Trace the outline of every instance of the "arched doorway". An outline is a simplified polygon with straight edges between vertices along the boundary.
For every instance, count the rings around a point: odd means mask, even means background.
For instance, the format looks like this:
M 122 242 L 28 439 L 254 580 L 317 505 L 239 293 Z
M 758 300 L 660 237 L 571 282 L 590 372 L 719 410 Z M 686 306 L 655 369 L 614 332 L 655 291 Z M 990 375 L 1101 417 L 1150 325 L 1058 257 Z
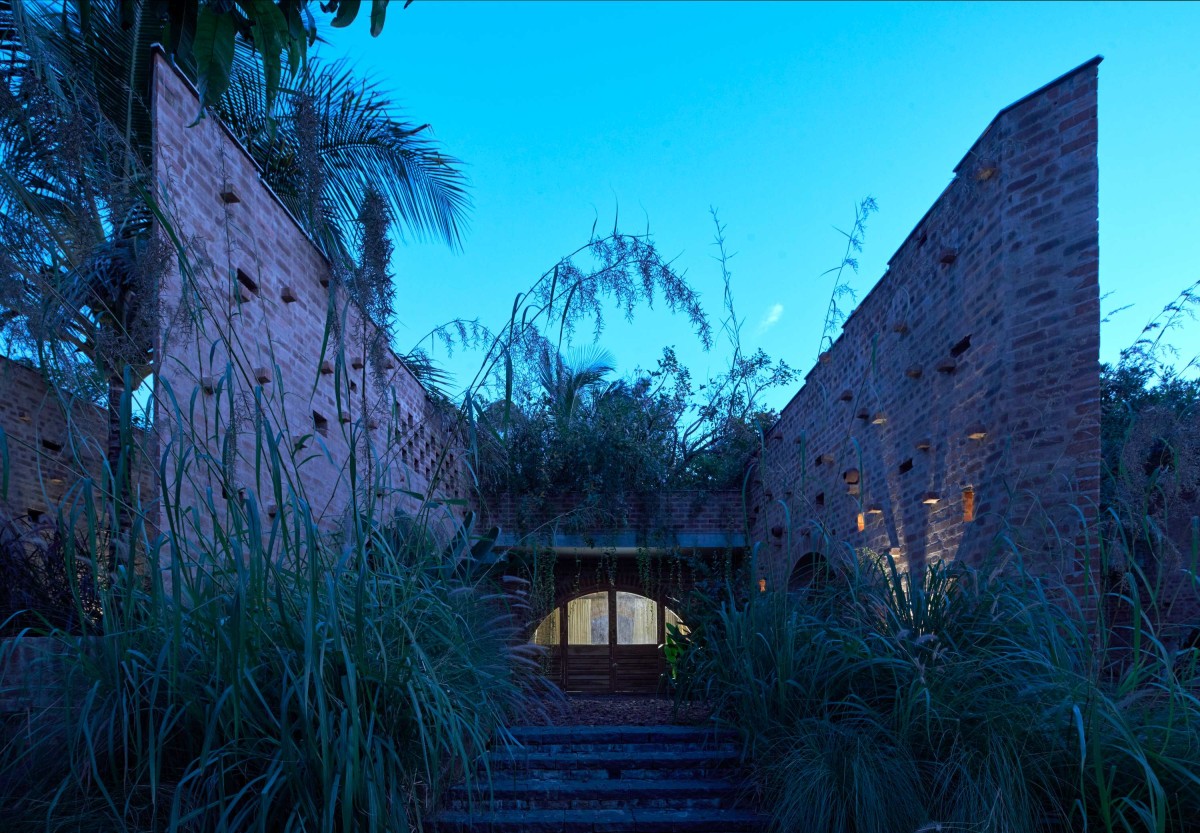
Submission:
M 667 623 L 682 627 L 682 620 L 666 606 L 649 597 L 627 590 L 610 589 L 579 595 L 561 604 L 537 626 L 531 640 L 549 650 L 548 674 L 564 691 L 587 693 L 658 693 L 665 666 L 663 650 Z

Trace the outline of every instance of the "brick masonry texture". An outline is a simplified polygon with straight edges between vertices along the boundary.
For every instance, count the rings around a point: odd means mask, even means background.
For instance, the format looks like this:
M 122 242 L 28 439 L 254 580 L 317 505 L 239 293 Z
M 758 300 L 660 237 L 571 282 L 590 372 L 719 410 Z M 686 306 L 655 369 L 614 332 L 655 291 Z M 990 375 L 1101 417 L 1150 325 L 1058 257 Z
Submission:
M 254 494 L 267 516 L 295 488 L 328 527 L 344 517 L 355 489 L 365 499 L 382 499 L 384 505 L 415 510 L 420 502 L 408 494 L 455 494 L 462 488 L 461 451 L 447 422 L 420 384 L 388 348 L 372 356 L 373 325 L 331 280 L 331 266 L 262 179 L 252 159 L 215 117 L 190 127 L 198 110 L 196 91 L 161 55 L 156 55 L 153 109 L 155 132 L 155 173 L 176 232 L 186 242 L 191 262 L 171 275 L 162 289 L 167 320 L 162 337 L 157 428 L 172 471 L 183 463 L 182 449 L 202 448 L 217 464 L 188 467 L 182 504 L 220 498 L 222 469 L 240 490 Z M 256 436 L 256 425 L 268 425 L 283 449 L 282 495 L 271 488 L 275 468 Z M 354 484 L 348 464 L 352 444 L 358 449 Z M 288 450 L 304 446 L 293 465 Z M 171 418 L 177 402 L 182 418 Z M 441 460 L 441 475 L 431 490 Z
M 91 402 L 49 389 L 40 372 L 0 356 L 0 428 L 3 432 L 6 449 L 6 482 L 0 482 L 0 489 L 1 523 L 6 515 L 52 516 L 60 507 L 69 518 L 74 507 L 82 506 L 87 489 L 98 490 L 103 481 L 107 424 L 107 413 Z M 135 485 L 141 496 L 151 497 L 157 490 L 148 471 L 143 471 Z
M 914 567 L 937 558 L 980 559 L 992 548 L 1012 540 L 1031 568 L 1077 580 L 1084 565 L 1041 549 L 1041 542 L 1060 536 L 1072 543 L 1081 533 L 1080 518 L 1094 518 L 1099 498 L 1099 355 L 1097 81 L 1099 59 L 1095 58 L 1000 112 L 955 168 L 953 180 L 890 260 L 887 271 L 846 322 L 842 336 L 814 367 L 770 434 L 752 480 L 750 499 L 753 538 L 767 543 L 760 561 L 772 581 L 785 581 L 798 560 L 809 552 L 847 551 L 829 540 L 893 554 Z M 975 519 L 964 522 L 968 494 L 973 495 Z
M 1078 536 L 1080 517 L 1093 518 L 1099 497 L 1097 65 L 1094 59 L 1001 112 L 955 169 L 954 180 L 891 259 L 887 272 L 848 320 L 842 334 L 783 412 L 754 468 L 746 507 L 738 494 L 661 498 L 651 507 L 627 506 L 626 529 L 640 545 L 669 534 L 730 535 L 764 543 L 757 560 L 774 582 L 785 580 L 798 557 L 836 541 L 896 554 L 909 565 L 935 558 L 979 558 L 1000 540 L 1012 540 L 1035 567 L 1076 577 L 1082 567 L 1027 543 Z M 462 448 L 441 412 L 394 355 L 370 356 L 372 326 L 330 281 L 330 266 L 262 179 L 251 158 L 214 117 L 190 127 L 198 108 L 195 89 L 160 56 L 155 56 L 155 164 L 163 205 L 190 258 L 165 281 L 154 454 L 166 453 L 169 474 L 185 468 L 177 499 L 187 507 L 210 502 L 220 517 L 223 480 L 255 498 L 266 520 L 291 489 L 302 494 L 328 528 L 344 517 L 354 489 L 411 510 L 418 502 L 402 493 L 467 494 Z M 62 406 L 34 371 L 4 362 L 0 420 L 9 442 L 11 506 L 45 512 L 83 475 L 98 472 L 105 422 L 95 407 Z M 515 536 L 533 531 L 572 507 L 521 508 L 516 499 L 481 508 L 483 516 Z M 254 434 L 262 424 L 284 451 L 283 496 L 271 488 L 275 467 Z M 54 450 L 66 437 L 67 412 L 89 440 L 77 458 Z M 352 442 L 362 451 L 354 488 L 347 465 Z M 964 523 L 965 490 L 974 498 L 975 520 Z M 447 463 L 439 484 L 429 485 L 440 459 Z M 298 467 L 286 452 L 303 444 Z M 328 337 L 331 314 L 342 337 Z

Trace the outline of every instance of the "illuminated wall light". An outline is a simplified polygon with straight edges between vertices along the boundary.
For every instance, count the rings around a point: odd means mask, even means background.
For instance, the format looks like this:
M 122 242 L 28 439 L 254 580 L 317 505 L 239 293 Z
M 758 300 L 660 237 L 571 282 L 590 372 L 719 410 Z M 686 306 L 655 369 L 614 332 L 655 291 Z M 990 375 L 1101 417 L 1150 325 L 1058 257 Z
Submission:
M 863 512 L 859 512 L 857 515 L 857 530 L 862 533 L 865 529 L 865 516 Z
M 933 492 L 927 492 L 922 495 L 921 500 L 922 503 L 929 506 L 933 506 L 939 503 L 941 499 L 940 496 Z
M 871 423 L 875 425 L 881 425 L 886 424 L 887 420 L 886 415 L 882 412 L 876 412 L 871 419 Z
M 767 588 L 766 582 L 766 578 L 760 578 L 758 582 L 759 593 L 765 593 Z
M 969 486 L 964 488 L 962 492 L 963 504 L 963 522 L 968 523 L 975 521 L 975 494 L 973 488 Z
M 987 434 L 986 427 L 979 423 L 976 423 L 967 429 L 967 436 L 969 439 L 978 441 L 986 438 Z

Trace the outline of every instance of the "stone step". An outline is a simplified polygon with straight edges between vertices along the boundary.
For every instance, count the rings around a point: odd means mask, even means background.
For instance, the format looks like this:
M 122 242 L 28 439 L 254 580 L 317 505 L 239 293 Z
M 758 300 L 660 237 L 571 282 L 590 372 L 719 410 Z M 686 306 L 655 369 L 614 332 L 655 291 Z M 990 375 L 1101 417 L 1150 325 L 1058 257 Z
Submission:
M 726 743 L 735 743 L 737 739 L 736 733 L 711 727 L 675 726 L 527 726 L 511 728 L 510 733 L 515 744 L 522 747 L 576 745 L 592 744 L 600 746 L 635 744 L 694 744 L 703 747 Z
M 468 810 L 474 808 L 499 811 L 516 810 L 594 810 L 651 808 L 685 810 L 701 808 L 715 809 L 732 805 L 736 795 L 736 786 L 728 780 L 632 779 L 549 780 L 529 779 L 498 779 L 490 785 L 478 784 L 471 790 L 460 786 L 450 791 L 448 805 L 451 810 Z
M 657 751 L 648 751 L 637 744 L 621 751 L 583 752 L 551 752 L 505 749 L 492 752 L 488 760 L 492 779 L 497 781 L 519 777 L 557 779 L 644 779 L 667 778 L 699 779 L 723 775 L 739 762 L 740 754 L 734 750 L 684 749 L 667 748 Z
M 695 809 L 691 810 L 636 808 L 605 810 L 522 810 L 485 812 L 481 811 L 443 811 L 432 825 L 438 833 L 758 833 L 767 829 L 767 818 L 753 812 L 739 809 Z

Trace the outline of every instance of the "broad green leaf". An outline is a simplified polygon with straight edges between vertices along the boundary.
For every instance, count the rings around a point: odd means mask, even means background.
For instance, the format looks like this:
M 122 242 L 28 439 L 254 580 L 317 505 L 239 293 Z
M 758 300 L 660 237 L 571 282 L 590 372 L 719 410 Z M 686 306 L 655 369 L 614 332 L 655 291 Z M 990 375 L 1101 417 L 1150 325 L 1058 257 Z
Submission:
M 274 104 L 279 88 L 282 69 L 281 53 L 288 47 L 289 33 L 288 23 L 279 7 L 271 0 L 255 0 L 253 8 L 255 16 L 254 37 L 256 47 L 262 58 L 266 85 L 265 94 L 268 114 L 273 113 Z M 289 48 L 289 57 L 293 50 Z
M 332 22 L 332 26 L 340 28 L 345 27 L 351 24 L 357 15 L 361 4 L 361 0 L 342 0 L 338 5 L 337 12 Z
M 376 37 L 383 31 L 387 8 L 388 0 L 373 0 L 371 14 L 371 36 Z
M 236 21 L 233 13 L 217 13 L 208 5 L 202 5 L 198 10 L 194 51 L 196 61 L 201 110 L 195 122 L 202 118 L 206 108 L 218 101 L 228 87 L 234 54 L 236 30 Z

